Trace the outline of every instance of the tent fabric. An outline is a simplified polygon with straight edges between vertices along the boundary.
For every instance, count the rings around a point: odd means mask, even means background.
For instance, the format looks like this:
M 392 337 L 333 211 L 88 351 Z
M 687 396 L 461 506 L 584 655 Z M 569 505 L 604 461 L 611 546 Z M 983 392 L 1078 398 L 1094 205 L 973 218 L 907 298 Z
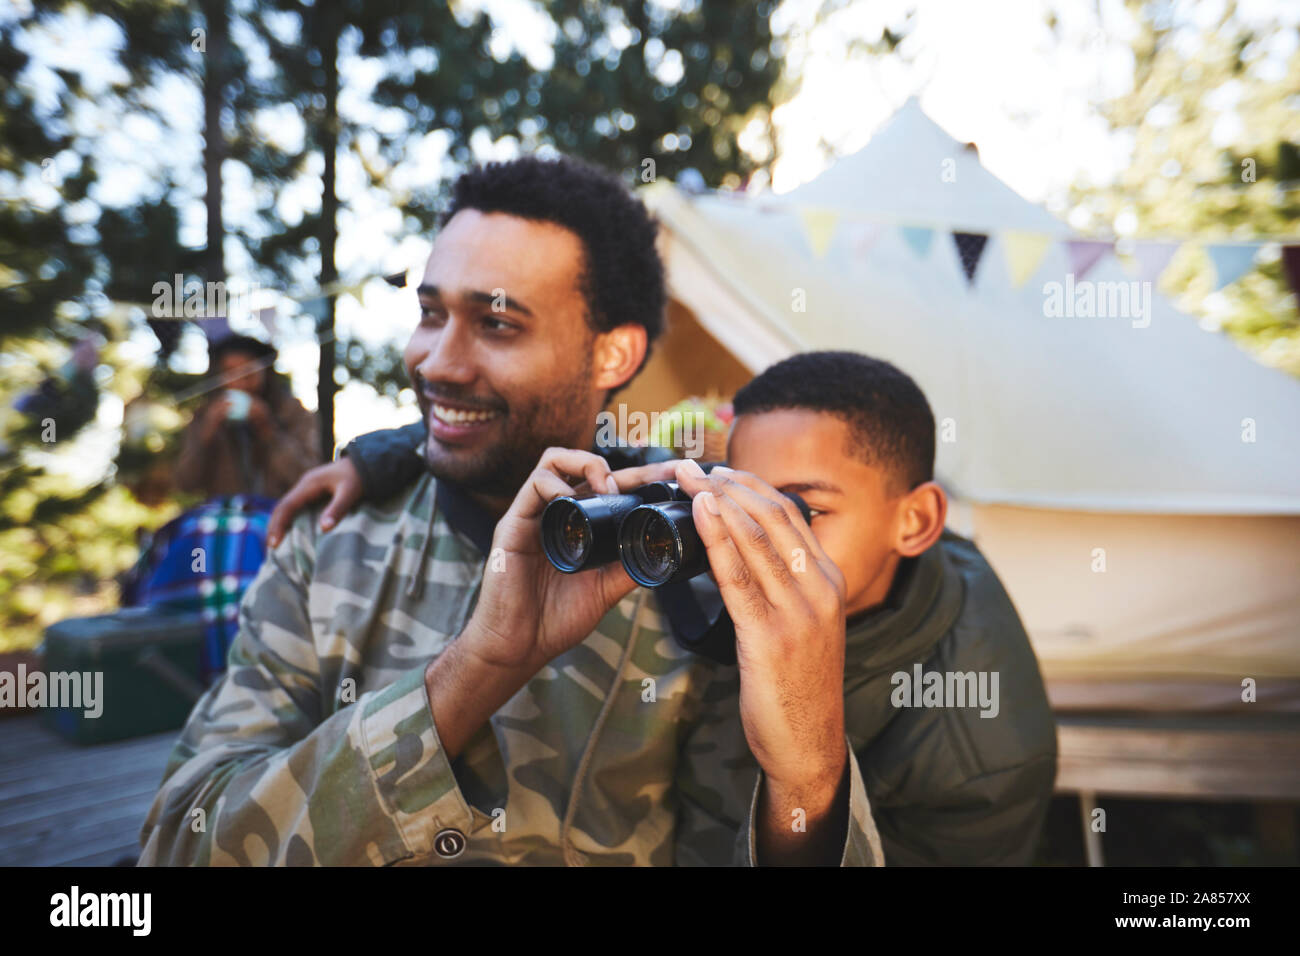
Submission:
M 713 342 L 753 374 L 797 351 L 844 347 L 890 360 L 913 376 L 928 394 L 940 428 L 936 475 L 953 497 L 958 530 L 973 536 L 1003 580 L 1029 631 L 1054 700 L 1101 707 L 1222 709 L 1248 678 L 1259 681 L 1259 705 L 1294 709 L 1300 661 L 1300 382 L 1255 361 L 1223 335 L 1206 331 L 1152 289 L 1144 309 L 1121 317 L 1051 317 L 1046 304 L 1052 284 L 1072 282 L 1071 229 L 1003 184 L 980 165 L 977 154 L 941 130 L 911 100 L 861 150 L 784 196 L 690 195 L 663 181 L 643 188 L 642 196 L 663 224 L 660 240 L 675 312 L 699 324 L 693 338 Z M 966 282 L 953 231 L 990 234 L 972 283 Z M 1089 283 L 1134 282 L 1108 253 L 1086 273 Z M 810 244 L 808 210 L 837 217 L 835 229 Z M 900 227 L 926 227 L 937 233 L 919 254 Z M 1035 266 L 1034 235 L 1052 239 Z M 1105 555 L 1105 571 L 1095 570 L 1097 548 Z
M 1016 289 L 998 230 L 1031 230 L 1066 238 L 1064 226 L 984 171 L 974 156 L 909 103 L 866 147 L 798 190 L 758 202 L 716 195 L 689 196 L 661 181 L 642 193 L 666 227 L 664 247 L 671 291 L 694 313 L 706 330 L 754 372 L 799 349 L 848 347 L 891 360 L 918 380 L 957 440 L 939 445 L 937 471 L 951 490 L 973 501 L 1088 510 L 1204 514 L 1300 514 L 1300 381 L 1259 364 L 1220 333 L 1209 333 L 1148 286 L 1146 307 L 1126 317 L 1047 317 L 1048 282 L 1071 288 L 1071 253 L 1064 242 L 1053 243 L 1033 277 Z M 853 217 L 945 221 L 949 228 L 993 233 L 973 282 L 968 285 L 953 241 L 933 242 L 920 259 L 896 228 L 888 230 L 861 256 L 849 230 L 838 229 L 820 258 L 809 247 L 799 209 L 808 200 L 835 202 L 843 223 Z M 1123 283 L 1140 305 L 1143 288 L 1108 254 L 1087 273 L 1089 283 Z M 957 163 L 956 182 L 940 181 L 941 162 L 952 157 Z

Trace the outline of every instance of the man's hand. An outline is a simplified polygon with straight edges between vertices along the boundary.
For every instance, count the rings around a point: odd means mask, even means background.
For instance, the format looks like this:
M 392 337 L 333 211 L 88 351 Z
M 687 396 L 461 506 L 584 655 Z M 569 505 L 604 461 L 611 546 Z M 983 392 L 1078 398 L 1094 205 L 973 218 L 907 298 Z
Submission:
M 332 497 L 319 518 L 321 531 L 328 531 L 345 515 L 350 511 L 363 494 L 360 476 L 354 464 L 345 456 L 336 461 L 309 469 L 276 504 L 268 523 L 268 543 L 271 548 L 277 547 L 298 511 L 328 493 Z
M 752 474 L 722 469 L 705 476 L 694 462 L 682 462 L 675 472 L 681 487 L 693 496 L 693 517 L 736 632 L 741 716 L 749 747 L 766 775 L 759 832 L 762 856 L 784 862 L 836 862 L 847 820 L 847 745 L 844 732 L 843 677 L 845 647 L 844 576 L 822 548 L 792 501 Z M 794 829 L 801 818 L 806 830 Z
M 619 562 L 573 574 L 558 572 L 546 559 L 540 543 L 541 514 L 548 502 L 559 495 L 579 494 L 589 488 L 603 494 L 629 490 L 650 481 L 672 478 L 675 460 L 611 472 L 605 459 L 589 452 L 549 448 L 497 524 L 476 608 L 460 635 L 426 667 L 425 682 L 435 726 L 446 753 L 454 760 L 480 726 L 550 660 L 584 640 L 614 604 L 636 587 Z M 568 479 L 581 480 L 577 488 Z
M 506 667 L 531 666 L 535 670 L 585 639 L 611 607 L 636 586 L 618 561 L 572 575 L 557 571 L 546 558 L 541 545 L 541 515 L 546 505 L 556 496 L 581 494 L 590 489 L 600 494 L 628 491 L 648 482 L 672 478 L 677 461 L 667 461 L 611 472 L 607 461 L 599 455 L 579 450 L 548 448 L 497 525 L 479 599 L 466 630 L 475 637 L 466 646 L 487 663 Z

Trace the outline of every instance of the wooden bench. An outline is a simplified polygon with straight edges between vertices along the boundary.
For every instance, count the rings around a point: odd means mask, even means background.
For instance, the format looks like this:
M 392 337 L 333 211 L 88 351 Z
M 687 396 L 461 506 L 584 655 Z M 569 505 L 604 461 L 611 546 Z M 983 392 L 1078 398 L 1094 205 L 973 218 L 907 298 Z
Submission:
M 1103 866 L 1102 834 L 1092 829 L 1092 814 L 1100 795 L 1163 799 L 1184 798 L 1208 801 L 1245 801 L 1257 803 L 1256 824 L 1271 842 L 1295 845 L 1295 810 L 1280 804 L 1300 801 L 1300 714 L 1169 714 L 1127 715 L 1058 713 L 1058 755 L 1057 792 L 1078 793 L 1088 865 Z

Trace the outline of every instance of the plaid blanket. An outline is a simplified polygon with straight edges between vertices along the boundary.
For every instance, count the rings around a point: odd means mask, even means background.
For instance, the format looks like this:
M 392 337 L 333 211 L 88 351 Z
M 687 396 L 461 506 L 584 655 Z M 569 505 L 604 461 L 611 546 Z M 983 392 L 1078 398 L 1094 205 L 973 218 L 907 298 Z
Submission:
M 203 676 L 208 681 L 226 669 L 227 652 L 238 630 L 238 609 L 245 590 L 251 584 L 265 558 L 267 525 L 275 499 L 250 496 L 216 498 L 181 515 L 157 531 L 124 584 L 122 606 L 159 606 L 201 611 L 206 625 L 200 664 Z

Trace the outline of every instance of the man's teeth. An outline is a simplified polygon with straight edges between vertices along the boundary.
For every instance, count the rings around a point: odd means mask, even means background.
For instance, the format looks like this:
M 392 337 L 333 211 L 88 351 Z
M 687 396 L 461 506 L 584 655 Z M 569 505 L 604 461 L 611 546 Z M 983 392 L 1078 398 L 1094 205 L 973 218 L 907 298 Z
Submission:
M 495 411 L 469 411 L 442 406 L 435 403 L 432 407 L 437 418 L 444 423 L 458 425 L 480 423 L 494 417 L 499 413 Z

